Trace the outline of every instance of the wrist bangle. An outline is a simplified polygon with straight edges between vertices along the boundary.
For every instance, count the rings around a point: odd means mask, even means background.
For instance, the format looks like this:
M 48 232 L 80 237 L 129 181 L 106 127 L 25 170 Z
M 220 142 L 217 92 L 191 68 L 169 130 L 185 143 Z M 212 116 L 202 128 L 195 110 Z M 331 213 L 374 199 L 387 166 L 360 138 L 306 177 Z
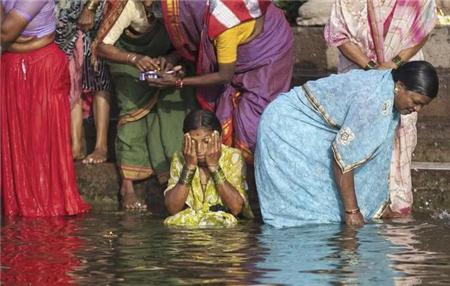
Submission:
M 360 211 L 359 206 L 358 208 L 350 210 L 345 209 L 345 213 L 348 214 L 356 214 L 360 213 Z
M 96 11 L 97 7 L 99 6 L 100 2 L 97 2 L 93 0 L 89 0 L 91 1 L 88 1 L 86 5 L 87 5 L 87 9 L 91 11 Z
M 216 185 L 217 186 L 227 181 L 226 177 L 219 165 L 219 168 L 214 172 L 212 174 L 213 179 Z
M 177 79 L 175 83 L 175 86 L 177 90 L 179 90 L 183 89 L 183 85 L 184 85 L 183 79 Z
M 190 187 L 192 183 L 195 173 L 196 170 L 191 170 L 185 165 L 184 165 L 181 173 L 180 176 L 178 183 L 182 185 Z
M 364 69 L 366 70 L 370 70 L 375 68 L 376 64 L 373 60 L 370 60 L 366 65 Z
M 396 56 L 392 59 L 392 62 L 398 66 L 396 67 L 400 67 L 404 65 L 405 63 L 405 61 L 398 55 Z
M 130 65 L 134 65 L 135 62 L 137 58 L 137 54 L 131 53 L 130 52 L 127 56 L 127 63 Z

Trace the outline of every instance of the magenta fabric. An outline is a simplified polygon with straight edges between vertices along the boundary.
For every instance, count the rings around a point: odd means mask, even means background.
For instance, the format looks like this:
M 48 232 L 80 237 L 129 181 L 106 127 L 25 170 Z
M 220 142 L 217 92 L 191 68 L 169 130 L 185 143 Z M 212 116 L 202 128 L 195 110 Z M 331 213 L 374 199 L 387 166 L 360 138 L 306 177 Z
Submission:
M 20 34 L 23 36 L 35 36 L 39 38 L 46 35 L 53 33 L 56 29 L 55 14 L 55 4 L 54 0 L 3 0 L 2 2 L 5 8 L 5 12 L 7 13 L 11 10 L 15 10 L 25 18 L 29 23 L 25 30 Z
M 219 118 L 223 126 L 225 143 L 241 150 L 246 158 L 247 163 L 253 164 L 253 154 L 255 150 L 257 129 L 260 117 L 265 107 L 281 93 L 289 90 L 293 67 L 293 35 L 290 27 L 282 11 L 271 4 L 268 8 L 266 13 L 263 31 L 252 41 L 238 47 L 238 58 L 236 63 L 235 74 L 230 84 L 205 88 L 198 88 L 198 97 L 202 108 L 214 111 Z M 218 65 L 213 40 L 208 37 L 208 26 L 203 24 L 204 15 L 206 11 L 206 1 L 179 1 L 180 27 L 187 41 L 183 47 L 190 52 L 186 57 L 194 58 L 197 62 L 197 74 L 205 74 L 217 71 Z M 170 24 L 166 20 L 166 27 L 170 30 Z

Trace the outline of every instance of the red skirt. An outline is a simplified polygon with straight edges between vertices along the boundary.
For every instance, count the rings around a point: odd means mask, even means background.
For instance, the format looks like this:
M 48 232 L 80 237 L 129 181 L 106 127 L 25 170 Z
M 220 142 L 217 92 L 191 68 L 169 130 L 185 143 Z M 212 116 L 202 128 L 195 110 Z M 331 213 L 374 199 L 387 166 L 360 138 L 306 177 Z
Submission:
M 37 216 L 50 216 L 73 215 L 90 210 L 90 206 L 85 203 L 78 192 L 73 160 L 71 151 L 69 93 L 70 89 L 70 79 L 67 56 L 53 43 L 43 48 L 26 54 L 19 54 L 4 52 L 1 57 L 1 184 L 2 214 L 6 215 Z

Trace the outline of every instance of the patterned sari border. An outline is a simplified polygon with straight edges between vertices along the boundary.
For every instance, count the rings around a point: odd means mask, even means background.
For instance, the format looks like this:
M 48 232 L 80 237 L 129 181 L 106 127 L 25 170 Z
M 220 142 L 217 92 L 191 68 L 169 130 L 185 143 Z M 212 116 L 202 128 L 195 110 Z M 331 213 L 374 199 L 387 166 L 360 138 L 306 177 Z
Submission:
M 302 85 L 302 87 L 303 91 L 304 90 L 306 98 L 313 108 L 317 110 L 319 113 L 324 119 L 331 127 L 339 129 L 340 127 L 331 117 L 319 103 L 315 98 L 314 96 L 306 84 Z
M 148 114 L 154 106 L 158 100 L 159 90 L 157 90 L 151 97 L 147 103 L 141 108 L 140 108 L 129 114 L 120 117 L 117 126 L 119 128 L 123 125 L 127 123 L 136 121 L 142 118 Z
M 97 36 L 91 45 L 91 52 L 92 50 L 91 61 L 95 68 L 98 61 L 98 51 L 97 51 L 99 44 L 103 42 L 104 39 L 108 34 L 125 8 L 129 0 L 111 0 L 104 4 L 109 4 L 106 14 L 100 27 L 98 31 Z
M 334 157 L 339 166 L 343 173 L 344 174 L 356 168 L 365 163 L 372 158 L 372 157 L 374 153 L 372 153 L 362 160 L 360 161 L 347 166 L 345 166 L 345 164 L 338 150 L 335 142 L 333 142 L 331 147 L 333 152 Z
M 253 166 L 254 162 L 254 156 L 250 149 L 249 149 L 248 145 L 243 142 L 237 138 L 234 138 L 234 147 L 240 150 L 242 153 L 247 164 Z
M 373 217 L 373 219 L 381 219 L 386 209 L 390 204 L 390 199 L 386 199 L 382 204 L 380 208 L 378 210 Z
M 186 41 L 181 30 L 180 25 L 179 0 L 165 0 L 167 1 L 162 1 L 162 5 L 165 23 L 166 23 L 166 27 L 169 34 L 172 42 L 178 53 L 183 57 L 191 61 L 195 61 L 195 59 L 185 48 Z M 163 4 L 166 3 L 166 5 Z
M 139 166 L 132 166 L 128 165 L 118 164 L 118 167 L 122 178 L 130 180 L 142 180 L 147 178 L 154 174 L 154 172 L 153 168 L 149 167 Z

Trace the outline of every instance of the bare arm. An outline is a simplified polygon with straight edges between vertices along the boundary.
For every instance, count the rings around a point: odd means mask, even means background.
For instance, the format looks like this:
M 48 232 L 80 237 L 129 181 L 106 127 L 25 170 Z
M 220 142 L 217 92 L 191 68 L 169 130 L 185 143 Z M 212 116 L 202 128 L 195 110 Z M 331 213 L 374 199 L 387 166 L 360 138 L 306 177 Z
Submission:
M 10 10 L 5 16 L 2 21 L 1 30 L 1 43 L 2 51 L 7 50 L 14 44 L 17 39 L 29 23 L 27 19 L 22 16 L 21 14 L 14 10 Z
M 427 35 L 424 39 L 414 46 L 410 48 L 400 51 L 398 55 L 402 58 L 405 63 L 409 61 L 414 55 L 416 55 L 419 50 L 424 46 L 428 39 Z M 378 67 L 376 68 L 385 69 L 395 69 L 399 67 L 397 66 L 392 60 L 387 62 L 383 63 Z
M 242 210 L 244 203 L 244 201 L 238 190 L 227 181 L 223 183 L 216 186 L 220 197 L 222 201 L 230 210 L 233 215 L 236 216 L 240 214 Z
M 207 74 L 191 77 L 184 78 L 183 83 L 186 86 L 195 86 L 200 87 L 217 85 L 229 83 L 232 79 L 234 75 L 235 70 L 235 62 L 231 63 L 225 64 L 219 64 L 219 71 Z M 147 79 L 148 83 L 152 86 L 160 88 L 165 88 L 170 87 L 176 85 L 177 77 L 173 75 L 161 75 L 161 77 L 157 79 Z
M 218 180 L 213 176 L 216 186 L 219 195 L 222 201 L 230 210 L 233 215 L 237 216 L 242 210 L 244 203 L 244 201 L 238 190 L 232 185 L 230 183 L 223 173 L 219 168 L 219 160 L 221 156 L 221 138 L 218 132 L 214 131 L 211 142 L 208 145 L 206 153 L 206 163 L 207 163 L 209 172 L 213 174 L 219 170 L 225 180 Z
M 341 200 L 345 210 L 353 210 L 358 209 L 358 205 L 354 185 L 354 172 L 353 170 L 343 174 L 338 164 L 334 158 L 333 161 L 333 169 L 336 183 L 340 194 Z M 346 213 L 346 225 L 364 225 L 364 220 L 360 212 L 354 214 L 350 214 Z
M 165 204 L 170 214 L 173 215 L 181 211 L 183 208 L 186 202 L 190 190 L 190 186 L 186 186 L 179 183 L 177 183 L 177 185 L 166 193 L 165 198 Z
M 187 185 L 182 184 L 180 179 L 177 184 L 170 190 L 165 194 L 165 204 L 170 214 L 174 215 L 175 214 L 182 210 L 186 202 L 191 187 Z M 196 153 L 196 146 L 195 144 L 189 135 L 189 133 L 186 133 L 183 138 L 183 154 L 185 161 L 185 166 L 182 168 L 189 168 L 187 169 L 194 173 L 198 165 L 198 161 Z
M 355 63 L 362 68 L 365 68 L 368 63 L 371 59 L 366 55 L 364 53 L 359 46 L 349 41 L 338 47 L 338 48 L 343 55 L 349 60 Z
M 102 43 L 98 47 L 98 51 L 99 57 L 103 58 L 109 61 L 124 64 L 129 64 L 133 66 L 142 72 L 146 71 L 155 70 L 159 70 L 159 64 L 158 60 L 151 58 L 147 56 L 123 51 L 116 47 L 112 45 Z

